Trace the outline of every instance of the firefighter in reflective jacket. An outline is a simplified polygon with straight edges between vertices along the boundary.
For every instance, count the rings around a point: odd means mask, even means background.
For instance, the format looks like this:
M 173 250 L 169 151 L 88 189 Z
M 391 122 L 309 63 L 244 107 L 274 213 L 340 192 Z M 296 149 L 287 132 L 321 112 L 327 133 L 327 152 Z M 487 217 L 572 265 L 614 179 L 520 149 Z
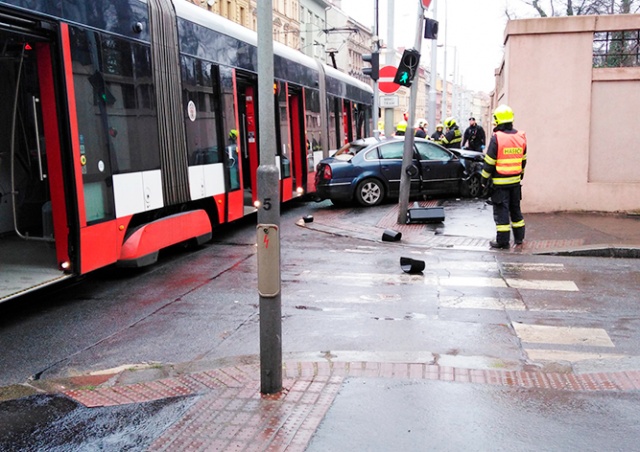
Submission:
M 501 105 L 493 111 L 493 118 L 495 126 L 485 157 L 483 170 L 481 174 L 484 187 L 490 178 L 493 184 L 493 192 L 491 196 L 493 207 L 493 214 L 497 231 L 496 240 L 489 243 L 492 248 L 509 248 L 511 231 L 513 230 L 514 241 L 516 245 L 522 245 L 525 235 L 525 222 L 520 208 L 521 194 L 521 181 L 523 177 L 526 163 L 526 134 L 513 128 L 514 115 L 512 109 L 505 105 Z
M 460 149 L 462 142 L 462 133 L 458 126 L 456 121 L 454 117 L 449 117 L 444 121 L 444 125 L 447 129 L 446 133 L 441 137 L 440 141 L 442 145 L 447 148 L 451 148 Z

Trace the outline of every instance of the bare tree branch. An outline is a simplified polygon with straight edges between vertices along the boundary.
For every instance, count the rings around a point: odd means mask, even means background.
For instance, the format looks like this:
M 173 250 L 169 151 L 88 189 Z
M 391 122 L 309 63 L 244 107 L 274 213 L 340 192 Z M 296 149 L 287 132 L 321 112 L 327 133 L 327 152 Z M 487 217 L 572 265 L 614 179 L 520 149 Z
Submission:
M 520 0 L 525 4 L 529 6 L 541 17 L 551 17 L 564 14 L 568 16 L 577 15 L 619 14 L 627 14 L 638 13 L 640 10 L 640 0 L 549 0 L 548 6 L 543 6 L 541 3 L 547 4 L 538 0 Z

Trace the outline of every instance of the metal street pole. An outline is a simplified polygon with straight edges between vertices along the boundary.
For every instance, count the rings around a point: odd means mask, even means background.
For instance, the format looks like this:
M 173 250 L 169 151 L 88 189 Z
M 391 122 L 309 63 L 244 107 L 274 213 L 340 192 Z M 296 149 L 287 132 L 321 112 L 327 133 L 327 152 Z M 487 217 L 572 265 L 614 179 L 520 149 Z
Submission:
M 257 1 L 258 58 L 258 117 L 260 125 L 259 141 L 260 165 L 257 170 L 258 211 L 257 240 L 258 279 L 260 323 L 260 360 L 261 394 L 272 394 L 282 392 L 282 335 L 281 312 L 280 239 L 280 216 L 279 173 L 275 164 L 276 144 L 275 126 L 274 73 L 272 2 Z
M 402 166 L 399 199 L 399 207 L 397 223 L 402 224 L 406 224 L 410 191 L 411 177 L 409 173 L 409 169 L 413 162 L 414 135 L 415 113 L 417 101 L 419 84 L 417 79 L 410 87 L 409 114 L 407 127 L 405 135 Z M 423 36 L 424 10 L 421 2 L 419 1 L 415 43 L 414 48 L 420 53 Z M 415 69 L 419 71 L 419 64 Z M 419 79 L 419 74 L 416 74 L 416 78 Z
M 394 31 L 394 0 L 388 0 L 387 3 L 387 47 L 385 60 L 385 64 L 394 66 L 396 65 L 395 60 Z M 389 137 L 393 135 L 395 130 L 394 119 L 394 108 L 384 108 L 384 127 L 385 137 Z
M 373 121 L 373 137 L 378 138 L 380 134 L 378 127 L 379 113 L 379 99 L 380 95 L 379 90 L 378 80 L 376 79 L 373 84 Z M 375 38 L 372 49 L 373 53 L 379 53 L 380 49 L 379 42 L 380 44 L 378 33 L 379 33 L 378 24 L 378 0 L 375 0 L 374 5 L 374 14 L 375 20 L 373 33 Z
M 437 80 L 437 39 L 431 39 L 431 71 L 429 95 L 428 122 L 429 125 L 428 130 L 429 135 L 433 134 L 435 130 L 436 122 L 437 92 L 436 88 Z M 437 20 L 437 0 L 433 0 L 433 18 Z
M 441 116 L 442 123 L 448 117 L 447 110 L 447 97 L 448 93 L 447 82 L 447 23 L 447 14 L 448 10 L 447 6 L 447 2 L 445 1 L 445 15 L 444 46 L 444 52 L 443 75 L 442 102 L 442 118 Z
M 458 93 L 457 80 L 457 46 L 453 46 L 454 52 L 453 74 L 452 89 L 451 105 L 452 115 L 459 123 L 462 121 L 462 118 L 458 116 L 458 106 L 457 97 Z

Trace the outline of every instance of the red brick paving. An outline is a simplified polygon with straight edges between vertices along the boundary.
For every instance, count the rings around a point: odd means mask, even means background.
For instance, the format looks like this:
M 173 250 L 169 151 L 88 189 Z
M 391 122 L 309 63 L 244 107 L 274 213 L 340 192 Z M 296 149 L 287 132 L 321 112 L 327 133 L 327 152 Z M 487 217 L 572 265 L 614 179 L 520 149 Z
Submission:
M 553 389 L 563 391 L 621 391 L 640 390 L 640 371 L 581 374 L 489 369 L 472 369 L 448 367 L 422 363 L 356 362 L 310 362 L 288 361 L 284 363 L 283 391 L 277 395 L 264 396 L 260 394 L 259 367 L 246 365 L 182 375 L 178 377 L 120 386 L 67 390 L 65 394 L 88 407 L 109 406 L 162 399 L 175 396 L 196 395 L 201 397 L 185 415 L 155 440 L 149 449 L 154 451 L 199 450 L 229 450 L 304 451 L 335 398 L 345 378 L 354 377 L 449 381 L 461 383 L 486 384 L 525 388 Z
M 300 224 L 310 229 L 314 229 L 341 236 L 348 236 L 370 240 L 381 240 L 384 229 L 391 229 L 402 233 L 402 243 L 430 247 L 440 247 L 472 249 L 488 249 L 490 239 L 462 236 L 436 235 L 426 224 L 397 224 L 398 205 L 392 205 L 386 209 L 386 213 L 375 225 L 362 222 L 353 222 L 343 209 L 326 209 L 315 213 L 314 223 Z M 579 247 L 585 244 L 585 238 L 526 240 L 522 246 L 511 249 L 516 252 L 533 253 Z M 441 201 L 434 200 L 418 202 L 421 207 L 432 207 L 440 205 Z

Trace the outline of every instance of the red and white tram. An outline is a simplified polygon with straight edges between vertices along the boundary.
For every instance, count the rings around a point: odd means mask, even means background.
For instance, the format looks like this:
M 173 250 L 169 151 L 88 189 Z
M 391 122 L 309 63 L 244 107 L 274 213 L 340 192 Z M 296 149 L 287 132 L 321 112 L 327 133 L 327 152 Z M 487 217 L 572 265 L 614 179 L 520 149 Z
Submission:
M 161 248 L 188 241 L 209 241 L 216 225 L 236 220 L 255 211 L 259 123 L 257 103 L 257 45 L 255 33 L 182 0 L 0 0 L 0 271 L 0 302 L 49 284 L 109 265 L 142 266 L 155 262 Z M 276 162 L 280 170 L 281 202 L 313 191 L 316 162 L 346 141 L 371 134 L 371 87 L 286 47 L 275 44 L 274 91 L 276 98 Z

